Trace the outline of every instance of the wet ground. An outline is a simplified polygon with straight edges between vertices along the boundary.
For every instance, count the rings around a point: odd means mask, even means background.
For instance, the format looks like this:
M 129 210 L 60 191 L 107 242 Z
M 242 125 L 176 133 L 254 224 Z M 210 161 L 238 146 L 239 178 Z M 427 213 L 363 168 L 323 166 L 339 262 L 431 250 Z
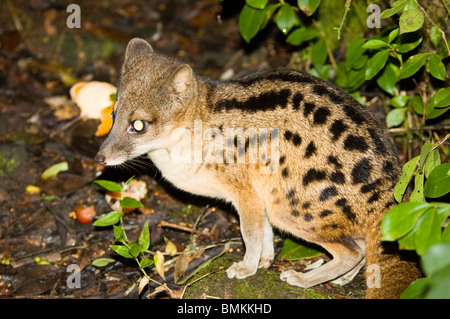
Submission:
M 69 29 L 66 24 L 68 3 L 40 0 L 28 1 L 2 1 L 0 7 L 0 298 L 176 298 L 183 297 L 198 298 L 211 297 L 234 298 L 361 298 L 362 276 L 357 277 L 356 283 L 343 290 L 331 285 L 322 285 L 306 292 L 286 286 L 278 279 L 279 272 L 287 267 L 303 268 L 319 258 L 291 263 L 278 259 L 269 270 L 263 270 L 247 281 L 240 282 L 244 288 L 232 286 L 238 280 L 227 280 L 224 270 L 232 261 L 242 258 L 244 250 L 240 238 L 238 218 L 231 208 L 209 200 L 190 196 L 177 191 L 164 182 L 149 161 L 128 169 L 106 170 L 93 160 L 103 137 L 95 137 L 98 121 L 83 119 L 68 127 L 69 122 L 79 114 L 79 109 L 69 98 L 69 87 L 77 81 L 88 80 L 105 81 L 116 85 L 127 40 L 137 36 L 148 39 L 155 49 L 190 63 L 200 73 L 216 79 L 224 75 L 236 77 L 253 71 L 286 66 L 290 61 L 291 48 L 284 45 L 275 29 L 256 39 L 251 46 L 245 44 L 239 34 L 236 17 L 241 7 L 224 7 L 216 0 L 179 1 L 162 0 L 142 1 L 79 1 L 81 12 L 81 29 Z M 92 223 L 82 224 L 72 215 L 78 206 L 94 206 L 97 217 L 112 210 L 105 201 L 105 191 L 93 182 L 97 178 L 124 181 L 133 176 L 147 185 L 147 195 L 142 201 L 144 208 L 125 214 L 124 225 L 130 239 L 136 240 L 144 223 L 148 220 L 151 236 L 150 252 L 166 251 L 166 238 L 176 245 L 178 254 L 173 257 L 166 254 L 165 281 L 170 290 L 154 291 L 158 285 L 153 283 L 139 295 L 138 284 L 142 276 L 135 262 L 121 257 L 108 247 L 115 242 L 112 228 L 94 227 Z M 40 177 L 47 168 L 64 161 L 68 162 L 68 169 L 44 181 Z M 187 260 L 186 269 L 181 272 L 176 260 L 186 248 L 198 251 Z M 102 268 L 92 266 L 92 261 L 100 257 L 113 258 L 117 261 Z M 266 276 L 280 286 L 275 295 L 267 293 Z M 155 271 L 149 270 L 150 277 L 162 283 L 163 279 Z M 276 247 L 279 252 L 284 237 L 277 233 Z M 29 185 L 38 186 L 39 193 L 30 192 Z M 191 281 L 179 282 L 199 270 Z M 53 103 L 55 97 L 63 98 L 61 103 Z M 80 286 L 73 276 L 80 274 Z

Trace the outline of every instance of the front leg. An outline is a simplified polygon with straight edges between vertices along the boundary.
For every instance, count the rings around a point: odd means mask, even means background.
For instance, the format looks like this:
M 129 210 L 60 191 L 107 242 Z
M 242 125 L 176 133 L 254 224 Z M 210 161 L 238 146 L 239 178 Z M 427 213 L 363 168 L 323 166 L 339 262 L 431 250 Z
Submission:
M 235 205 L 239 215 L 241 232 L 246 249 L 245 255 L 242 262 L 234 263 L 227 271 L 228 278 L 236 278 L 241 279 L 253 275 L 257 271 L 263 249 L 263 241 L 265 226 L 265 217 L 263 204 L 257 196 L 251 196 L 241 200 Z M 273 256 L 268 256 L 271 254 L 270 249 L 266 248 L 266 243 L 264 243 L 264 253 L 273 260 Z M 272 235 L 270 235 L 270 240 L 272 240 Z M 273 242 L 272 244 L 272 251 L 273 249 Z

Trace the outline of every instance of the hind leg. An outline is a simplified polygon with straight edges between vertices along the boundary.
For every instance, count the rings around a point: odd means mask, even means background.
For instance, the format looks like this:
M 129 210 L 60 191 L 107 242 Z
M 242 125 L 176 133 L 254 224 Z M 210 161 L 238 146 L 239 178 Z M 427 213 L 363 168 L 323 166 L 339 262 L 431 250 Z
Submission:
M 290 284 L 301 287 L 307 288 L 335 279 L 348 273 L 361 263 L 365 256 L 364 252 L 352 239 L 348 238 L 348 239 L 339 243 L 336 242 L 332 243 L 321 243 L 321 246 L 325 248 L 333 257 L 331 261 L 318 268 L 305 273 L 299 273 L 291 270 L 281 273 L 280 278 Z
M 338 285 L 343 286 L 352 281 L 354 278 L 364 266 L 366 262 L 366 258 L 364 257 L 354 268 L 342 276 L 332 281 L 331 283 Z M 360 248 L 364 251 L 366 246 L 365 241 L 362 239 L 358 239 L 360 240 L 355 240 L 355 241 Z

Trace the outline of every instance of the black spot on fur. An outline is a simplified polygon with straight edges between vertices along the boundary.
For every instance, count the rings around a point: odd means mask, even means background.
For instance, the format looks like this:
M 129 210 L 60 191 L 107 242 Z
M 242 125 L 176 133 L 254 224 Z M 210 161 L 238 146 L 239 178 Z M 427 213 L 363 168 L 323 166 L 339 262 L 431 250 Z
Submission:
M 304 105 L 304 116 L 306 117 L 314 110 L 315 106 L 315 104 L 311 102 L 305 102 Z
M 342 210 L 347 219 L 348 219 L 353 222 L 354 221 L 356 220 L 356 216 L 349 205 L 347 205 L 347 199 L 345 198 L 341 198 L 335 202 L 336 205 L 342 208 Z
M 342 172 L 338 171 L 331 173 L 330 177 L 330 181 L 331 181 L 337 184 L 344 184 L 345 182 L 345 176 Z
M 293 197 L 294 197 L 295 193 L 295 191 L 296 190 L 292 189 L 291 190 L 290 189 L 286 195 L 287 198 L 289 199 Z
M 308 145 L 306 149 L 305 156 L 307 158 L 311 157 L 316 151 L 317 149 L 313 141 L 311 141 Z
M 251 112 L 264 111 L 272 110 L 279 106 L 282 108 L 286 107 L 290 96 L 290 92 L 287 88 L 279 91 L 272 91 L 263 93 L 257 96 L 252 96 L 248 99 L 244 101 L 238 101 L 237 99 L 219 100 L 214 107 L 216 111 L 227 111 L 237 109 L 247 112 Z
M 389 161 L 385 161 L 383 165 L 383 172 L 387 173 L 389 175 L 393 175 L 395 173 L 395 169 L 393 163 Z
M 306 174 L 303 177 L 303 185 L 306 186 L 312 182 L 317 181 L 324 180 L 326 177 L 326 172 L 323 170 L 317 170 L 313 168 L 309 170 L 308 170 Z
M 304 220 L 307 222 L 310 222 L 313 218 L 313 217 L 310 213 L 306 213 L 304 216 Z
M 292 142 L 295 146 L 299 146 L 300 145 L 302 140 L 300 136 L 298 134 L 294 134 L 292 140 Z
M 308 209 L 311 205 L 311 203 L 310 202 L 306 202 L 302 204 L 302 209 Z
M 321 201 L 325 201 L 332 197 L 336 196 L 338 195 L 338 191 L 336 187 L 334 186 L 329 186 L 323 190 L 319 196 L 319 200 Z
M 363 152 L 367 151 L 369 147 L 363 137 L 359 136 L 352 135 L 348 135 L 345 140 L 344 143 L 344 149 L 351 151 L 357 150 L 355 151 Z
M 285 163 L 286 158 L 283 154 L 283 156 L 280 156 L 279 160 L 279 164 L 282 165 Z
M 303 101 L 304 97 L 302 93 L 299 92 L 294 95 L 292 101 L 294 111 L 295 110 L 299 110 L 301 102 Z
M 331 210 L 324 210 L 318 215 L 322 218 L 323 218 L 333 213 Z
M 300 212 L 296 210 L 292 210 L 291 213 L 294 217 L 296 217 L 300 216 Z
M 352 181 L 354 184 L 363 183 L 367 183 L 371 174 L 372 166 L 369 159 L 365 158 L 364 158 L 355 165 L 351 171 Z
M 379 198 L 379 192 L 374 192 L 371 197 L 367 200 L 367 203 L 371 203 L 377 201 Z
M 364 116 L 361 111 L 354 107 L 350 105 L 345 105 L 343 108 L 343 109 L 345 113 L 354 123 L 359 125 L 365 122 L 366 122 L 366 118 Z
M 327 120 L 331 113 L 329 109 L 325 107 L 319 107 L 314 114 L 313 124 L 320 125 L 326 123 Z
M 329 164 L 333 164 L 337 169 L 341 169 L 342 168 L 342 164 L 339 161 L 335 156 L 328 156 L 327 160 Z
M 381 181 L 381 179 L 378 179 L 370 183 L 363 185 L 360 190 L 362 194 L 363 193 L 367 193 L 372 191 L 375 190 L 378 185 L 380 185 Z
M 293 198 L 290 202 L 290 206 L 291 206 L 293 207 L 298 205 L 299 201 L 297 198 Z
M 287 130 L 286 130 L 284 134 L 284 136 L 286 140 L 290 140 L 291 139 L 293 134 L 292 133 L 291 131 Z
M 386 152 L 386 148 L 383 142 L 377 134 L 373 129 L 369 128 L 368 130 L 369 134 L 370 135 L 372 140 L 375 145 L 375 152 L 379 154 L 383 154 Z
M 348 129 L 348 125 L 344 124 L 342 120 L 335 120 L 331 126 L 330 129 L 331 134 L 332 132 L 332 140 L 335 141 Z
M 289 175 L 288 169 L 285 167 L 282 171 L 282 176 L 285 178 L 287 178 Z

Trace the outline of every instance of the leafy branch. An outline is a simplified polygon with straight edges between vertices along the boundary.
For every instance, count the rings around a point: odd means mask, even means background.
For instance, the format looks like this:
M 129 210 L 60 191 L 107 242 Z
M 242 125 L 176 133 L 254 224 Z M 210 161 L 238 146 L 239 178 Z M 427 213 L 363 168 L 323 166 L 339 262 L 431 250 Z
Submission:
M 134 259 L 143 275 L 139 284 L 139 295 L 151 280 L 155 283 L 171 294 L 172 292 L 165 283 L 161 283 L 151 278 L 144 269 L 155 264 L 158 272 L 164 280 L 164 273 L 162 269 L 164 262 L 164 255 L 158 251 L 154 254 L 153 260 L 145 256 L 150 246 L 150 233 L 147 220 L 141 231 L 137 243 L 128 239 L 126 232 L 123 226 L 123 208 L 138 208 L 143 206 L 142 203 L 131 197 L 123 196 L 128 184 L 132 179 L 132 176 L 123 186 L 111 181 L 105 180 L 98 180 L 94 182 L 108 191 L 120 193 L 119 210 L 111 211 L 100 218 L 93 223 L 94 226 L 105 227 L 113 226 L 114 238 L 119 244 L 110 245 L 111 249 L 124 258 Z M 98 258 L 92 262 L 92 266 L 103 267 L 117 260 L 110 258 Z

